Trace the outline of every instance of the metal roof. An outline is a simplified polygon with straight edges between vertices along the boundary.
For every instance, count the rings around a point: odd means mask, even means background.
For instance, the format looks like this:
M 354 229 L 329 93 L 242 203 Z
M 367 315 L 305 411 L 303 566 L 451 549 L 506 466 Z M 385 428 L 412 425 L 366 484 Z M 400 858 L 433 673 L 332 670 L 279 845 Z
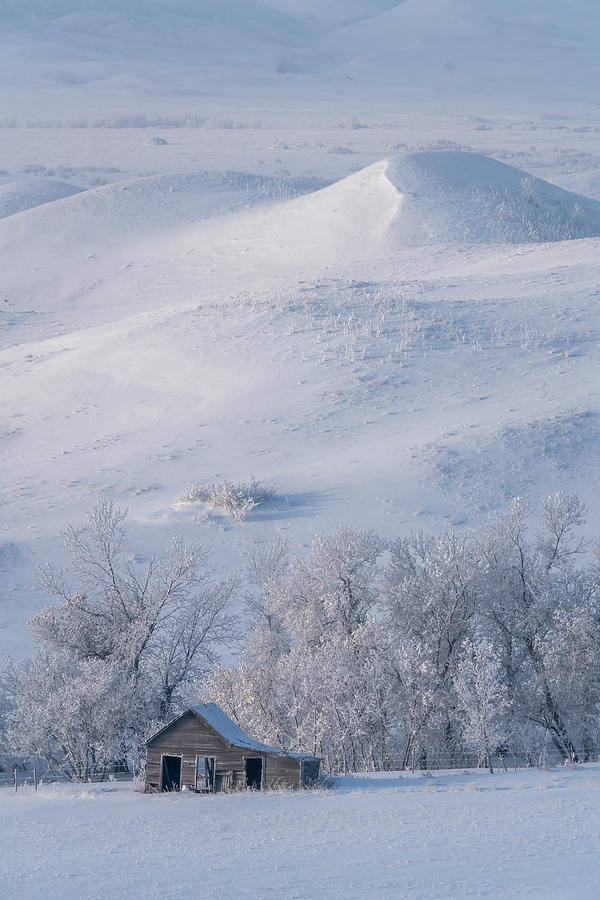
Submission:
M 311 754 L 286 751 L 282 748 L 274 747 L 254 739 L 248 735 L 214 702 L 192 706 L 170 723 L 162 728 L 146 741 L 146 745 L 165 731 L 176 721 L 188 712 L 192 712 L 203 720 L 232 746 L 264 753 L 273 753 L 299 759 L 319 759 Z

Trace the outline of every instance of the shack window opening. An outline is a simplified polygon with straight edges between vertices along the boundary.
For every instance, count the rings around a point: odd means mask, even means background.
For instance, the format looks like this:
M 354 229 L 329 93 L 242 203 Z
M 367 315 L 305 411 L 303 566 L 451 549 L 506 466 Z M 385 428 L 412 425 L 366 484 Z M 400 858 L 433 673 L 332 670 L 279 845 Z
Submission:
M 164 755 L 162 759 L 161 784 L 161 791 L 165 792 L 181 790 L 181 758 L 179 757 Z
M 250 789 L 259 790 L 261 789 L 262 777 L 262 766 L 263 762 L 262 758 L 247 758 L 245 762 L 246 782 L 246 787 Z
M 215 778 L 215 759 L 207 757 L 197 757 L 196 782 L 196 790 L 201 791 L 210 791 L 214 790 Z

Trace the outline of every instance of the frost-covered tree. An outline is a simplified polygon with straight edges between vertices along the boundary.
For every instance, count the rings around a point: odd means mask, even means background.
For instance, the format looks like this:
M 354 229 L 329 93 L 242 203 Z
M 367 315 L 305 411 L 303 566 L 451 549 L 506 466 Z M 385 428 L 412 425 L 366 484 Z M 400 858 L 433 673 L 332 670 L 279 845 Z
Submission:
M 440 699 L 440 688 L 439 677 L 432 660 L 416 638 L 406 633 L 404 640 L 398 640 L 393 631 L 386 647 L 386 653 L 394 691 L 397 723 L 393 740 L 400 746 L 399 764 L 402 769 L 424 763 L 438 736 L 443 733 L 445 717 L 444 707 Z
M 390 692 L 393 688 L 381 649 L 382 632 L 373 615 L 378 597 L 378 563 L 386 543 L 371 532 L 356 528 L 341 528 L 328 535 L 315 538 L 307 559 L 289 558 L 285 546 L 276 543 L 251 554 L 252 589 L 248 599 L 253 618 L 252 628 L 241 663 L 236 668 L 220 669 L 211 681 L 208 693 L 248 730 L 265 735 L 269 741 L 294 749 L 309 748 L 325 758 L 326 766 L 333 769 L 378 768 L 384 766 L 392 733 Z
M 50 768 L 61 770 L 70 780 L 79 781 L 105 775 L 109 767 L 117 761 L 125 760 L 139 741 L 148 720 L 147 699 L 139 688 L 134 688 L 124 672 L 113 664 L 95 659 L 79 659 L 68 651 L 41 651 L 14 670 L 14 706 L 7 718 L 9 746 L 23 757 L 41 757 Z
M 234 579 L 220 585 L 210 584 L 202 565 L 208 556 L 202 549 L 173 541 L 163 556 L 151 558 L 145 566 L 136 565 L 125 553 L 125 532 L 123 526 L 127 511 L 116 507 L 110 502 L 102 501 L 91 509 L 85 531 L 68 526 L 64 534 L 68 563 L 67 572 L 57 572 L 50 564 L 41 571 L 42 585 L 58 602 L 41 610 L 31 622 L 36 642 L 48 649 L 70 652 L 80 659 L 107 661 L 123 670 L 133 683 L 152 684 L 157 701 L 159 718 L 165 718 L 178 708 L 189 684 L 203 677 L 214 664 L 216 648 L 232 637 L 233 620 L 229 612 L 229 603 L 236 586 Z
M 386 547 L 386 543 L 373 532 L 358 528 L 340 528 L 328 535 L 315 537 L 308 558 L 292 560 L 282 607 L 284 623 L 291 633 L 308 642 L 320 644 L 332 636 L 342 639 L 351 635 L 355 629 L 366 621 L 378 598 L 377 564 Z
M 471 544 L 454 532 L 448 532 L 437 538 L 419 532 L 392 544 L 384 585 L 383 603 L 393 640 L 394 666 L 406 712 L 404 760 L 415 753 L 415 742 L 423 738 L 448 757 L 460 749 L 451 686 L 461 644 L 468 634 L 478 604 L 479 566 Z M 424 764 L 426 755 L 426 745 L 418 748 Z
M 23 763 L 23 758 L 14 748 L 10 746 L 8 733 L 10 716 L 15 706 L 15 687 L 18 680 L 15 676 L 15 665 L 11 659 L 5 659 L 0 666 L 0 772 L 14 769 Z
M 325 769 L 345 771 L 460 763 L 467 748 L 478 751 L 490 764 L 499 744 L 533 761 L 551 741 L 565 760 L 595 757 L 600 745 L 600 562 L 583 563 L 584 545 L 579 536 L 585 510 L 578 498 L 557 494 L 543 501 L 536 532 L 534 513 L 520 498 L 507 511 L 493 515 L 479 534 L 410 535 L 389 545 L 372 532 L 347 527 L 315 538 L 306 557 L 293 556 L 284 542 L 255 546 L 250 554 L 246 600 L 249 622 L 245 643 L 236 665 L 215 666 L 218 645 L 232 636 L 228 606 L 236 584 L 211 585 L 203 572 L 204 554 L 177 543 L 142 567 L 125 555 L 124 512 L 106 503 L 93 508 L 86 531 L 66 530 L 70 566 L 64 574 L 47 567 L 43 582 L 57 602 L 32 620 L 39 653 L 21 666 L 7 666 L 0 701 L 0 728 L 10 735 L 13 754 L 35 753 L 74 769 L 100 771 L 115 754 L 125 754 L 150 720 L 163 721 L 204 685 L 206 698 L 217 701 L 243 728 L 272 744 L 322 755 Z M 109 697 L 118 699 L 119 711 L 107 708 Z
M 502 669 L 491 642 L 483 640 L 474 643 L 467 639 L 463 644 L 460 658 L 453 677 L 453 686 L 457 699 L 457 707 L 463 739 L 468 747 L 477 750 L 483 750 L 491 773 L 493 774 L 492 753 L 508 739 L 510 732 L 510 723 L 508 718 L 509 704 L 506 685 L 502 679 Z
M 234 579 L 222 584 L 211 584 L 201 567 L 207 556 L 200 550 L 174 541 L 164 555 L 152 558 L 145 566 L 136 565 L 125 553 L 124 510 L 104 501 L 92 508 L 85 530 L 68 527 L 64 535 L 69 565 L 64 573 L 47 566 L 42 572 L 42 584 L 57 602 L 38 613 L 31 624 L 39 652 L 20 666 L 7 667 L 11 693 L 10 708 L 6 714 L 8 745 L 16 753 L 40 756 L 74 777 L 77 772 L 85 777 L 103 773 L 110 761 L 123 760 L 138 743 L 151 722 L 163 722 L 180 710 L 217 661 L 218 647 L 232 638 L 234 620 L 228 608 L 237 584 Z
M 491 640 L 499 649 L 510 700 L 515 704 L 517 716 L 527 719 L 545 731 L 563 757 L 577 759 L 577 749 L 569 728 L 566 708 L 562 705 L 548 666 L 547 649 L 551 644 L 559 610 L 575 610 L 585 588 L 582 573 L 576 570 L 575 561 L 586 547 L 577 533 L 584 520 L 584 507 L 579 498 L 558 493 L 545 499 L 542 506 L 542 530 L 534 537 L 529 537 L 529 525 L 534 511 L 520 498 L 514 500 L 508 513 L 493 515 L 481 539 L 479 551 L 485 565 L 488 626 Z
M 600 623 L 594 609 L 596 603 L 584 595 L 579 598 L 576 606 L 562 607 L 555 612 L 551 626 L 539 646 L 540 655 L 543 660 L 545 676 L 553 699 L 563 718 L 565 727 L 577 749 L 581 751 L 581 757 L 586 761 L 595 756 L 598 750 L 598 730 L 600 722 Z
M 310 749 L 324 757 L 326 768 L 347 770 L 370 767 L 428 765 L 438 758 L 446 764 L 461 760 L 467 748 L 477 749 L 491 762 L 492 751 L 501 743 L 533 760 L 550 739 L 565 758 L 592 755 L 598 743 L 600 690 L 600 566 L 583 566 L 578 563 L 585 546 L 578 537 L 584 509 L 578 498 L 557 494 L 542 502 L 540 532 L 530 534 L 533 511 L 516 499 L 507 513 L 493 515 L 480 535 L 468 536 L 450 532 L 437 536 L 414 534 L 388 545 L 371 532 L 345 528 L 315 539 L 306 558 L 291 558 L 283 543 L 260 548 L 251 555 L 252 588 L 247 596 L 253 622 L 239 666 L 223 669 L 211 680 L 210 695 L 247 729 L 293 749 Z

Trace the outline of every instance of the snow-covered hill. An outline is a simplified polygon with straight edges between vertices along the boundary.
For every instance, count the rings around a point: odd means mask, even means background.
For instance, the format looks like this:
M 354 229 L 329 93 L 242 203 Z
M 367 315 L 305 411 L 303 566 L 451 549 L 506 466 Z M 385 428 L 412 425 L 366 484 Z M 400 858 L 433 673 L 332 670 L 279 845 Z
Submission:
M 69 184 L 65 184 L 55 180 L 41 179 L 20 181 L 12 181 L 4 185 L 0 184 L 0 218 L 4 218 L 26 210 L 70 196 L 79 192 L 79 188 Z
M 5 569 L 3 646 L 22 653 L 25 619 L 43 602 L 34 589 L 36 564 L 60 555 L 59 531 L 67 521 L 78 523 L 98 496 L 129 505 L 133 544 L 144 554 L 157 549 L 174 533 L 209 546 L 219 573 L 243 565 L 249 541 L 287 535 L 294 547 L 339 524 L 359 524 L 391 537 L 414 527 L 438 530 L 448 524 L 473 525 L 517 493 L 536 498 L 554 489 L 578 490 L 590 505 L 590 529 L 600 525 L 596 448 L 600 430 L 595 381 L 598 362 L 597 283 L 600 233 L 598 205 L 484 157 L 454 152 L 412 153 L 376 163 L 320 191 L 289 199 L 273 198 L 284 182 L 200 175 L 153 176 L 97 187 L 0 220 L 3 345 L 2 435 L 0 441 L 5 486 L 0 554 Z M 278 499 L 252 513 L 241 525 L 201 507 L 176 502 L 187 485 L 249 478 L 274 486 Z
M 296 0 L 151 0 L 94 0 L 83 7 L 74 0 L 5 0 L 0 17 L 0 84 L 4 117 L 20 119 L 71 121 L 126 113 L 199 111 L 210 102 L 238 96 L 276 98 L 330 95 L 367 98 L 379 94 L 400 98 L 423 97 L 505 98 L 558 97 L 579 101 L 583 94 L 597 99 L 600 67 L 597 52 L 600 10 L 595 0 L 536 0 L 525 4 L 512 0 L 407 0 L 395 3 L 390 0 L 340 0 L 326 4 Z
M 425 243 L 461 242 L 537 243 L 595 236 L 600 236 L 600 202 L 572 194 L 515 168 L 486 157 L 460 151 L 405 153 L 390 162 L 386 174 L 402 195 L 402 212 L 395 224 L 395 238 L 398 242 Z
M 598 83 L 598 61 L 595 46 L 600 29 L 600 9 L 594 0 L 490 0 L 407 0 L 361 23 L 344 26 L 323 38 L 322 46 L 343 61 L 343 71 L 357 79 L 381 78 L 384 73 L 395 80 L 395 88 L 401 92 L 428 93 L 474 97 L 479 94 L 497 96 L 548 97 L 550 90 L 555 97 L 575 88 L 596 94 Z
M 125 181 L 77 193 L 71 187 L 43 180 L 25 190 L 20 182 L 4 185 L 0 190 L 32 206 L 51 193 L 71 195 L 0 222 L 0 256 L 7 299 L 5 337 L 11 344 L 34 328 L 34 335 L 87 326 L 163 307 L 173 300 L 188 302 L 212 291 L 220 295 L 228 281 L 230 290 L 262 290 L 296 284 L 299 277 L 317 278 L 325 268 L 377 268 L 380 257 L 403 252 L 406 247 L 451 243 L 528 243 L 600 236 L 600 203 L 560 189 L 522 171 L 480 155 L 455 151 L 406 153 L 378 163 L 323 190 L 288 201 L 276 202 L 271 195 L 285 192 L 286 180 L 200 175 L 159 175 Z

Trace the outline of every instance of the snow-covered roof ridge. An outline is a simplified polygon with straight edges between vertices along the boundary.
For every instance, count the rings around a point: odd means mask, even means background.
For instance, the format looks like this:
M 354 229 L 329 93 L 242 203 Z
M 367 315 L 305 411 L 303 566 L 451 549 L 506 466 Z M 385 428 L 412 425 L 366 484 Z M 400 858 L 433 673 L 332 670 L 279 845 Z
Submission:
M 312 754 L 290 752 L 283 749 L 271 746 L 250 737 L 214 702 L 203 704 L 194 705 L 191 709 L 233 746 L 260 751 L 283 754 L 297 758 L 312 758 Z

